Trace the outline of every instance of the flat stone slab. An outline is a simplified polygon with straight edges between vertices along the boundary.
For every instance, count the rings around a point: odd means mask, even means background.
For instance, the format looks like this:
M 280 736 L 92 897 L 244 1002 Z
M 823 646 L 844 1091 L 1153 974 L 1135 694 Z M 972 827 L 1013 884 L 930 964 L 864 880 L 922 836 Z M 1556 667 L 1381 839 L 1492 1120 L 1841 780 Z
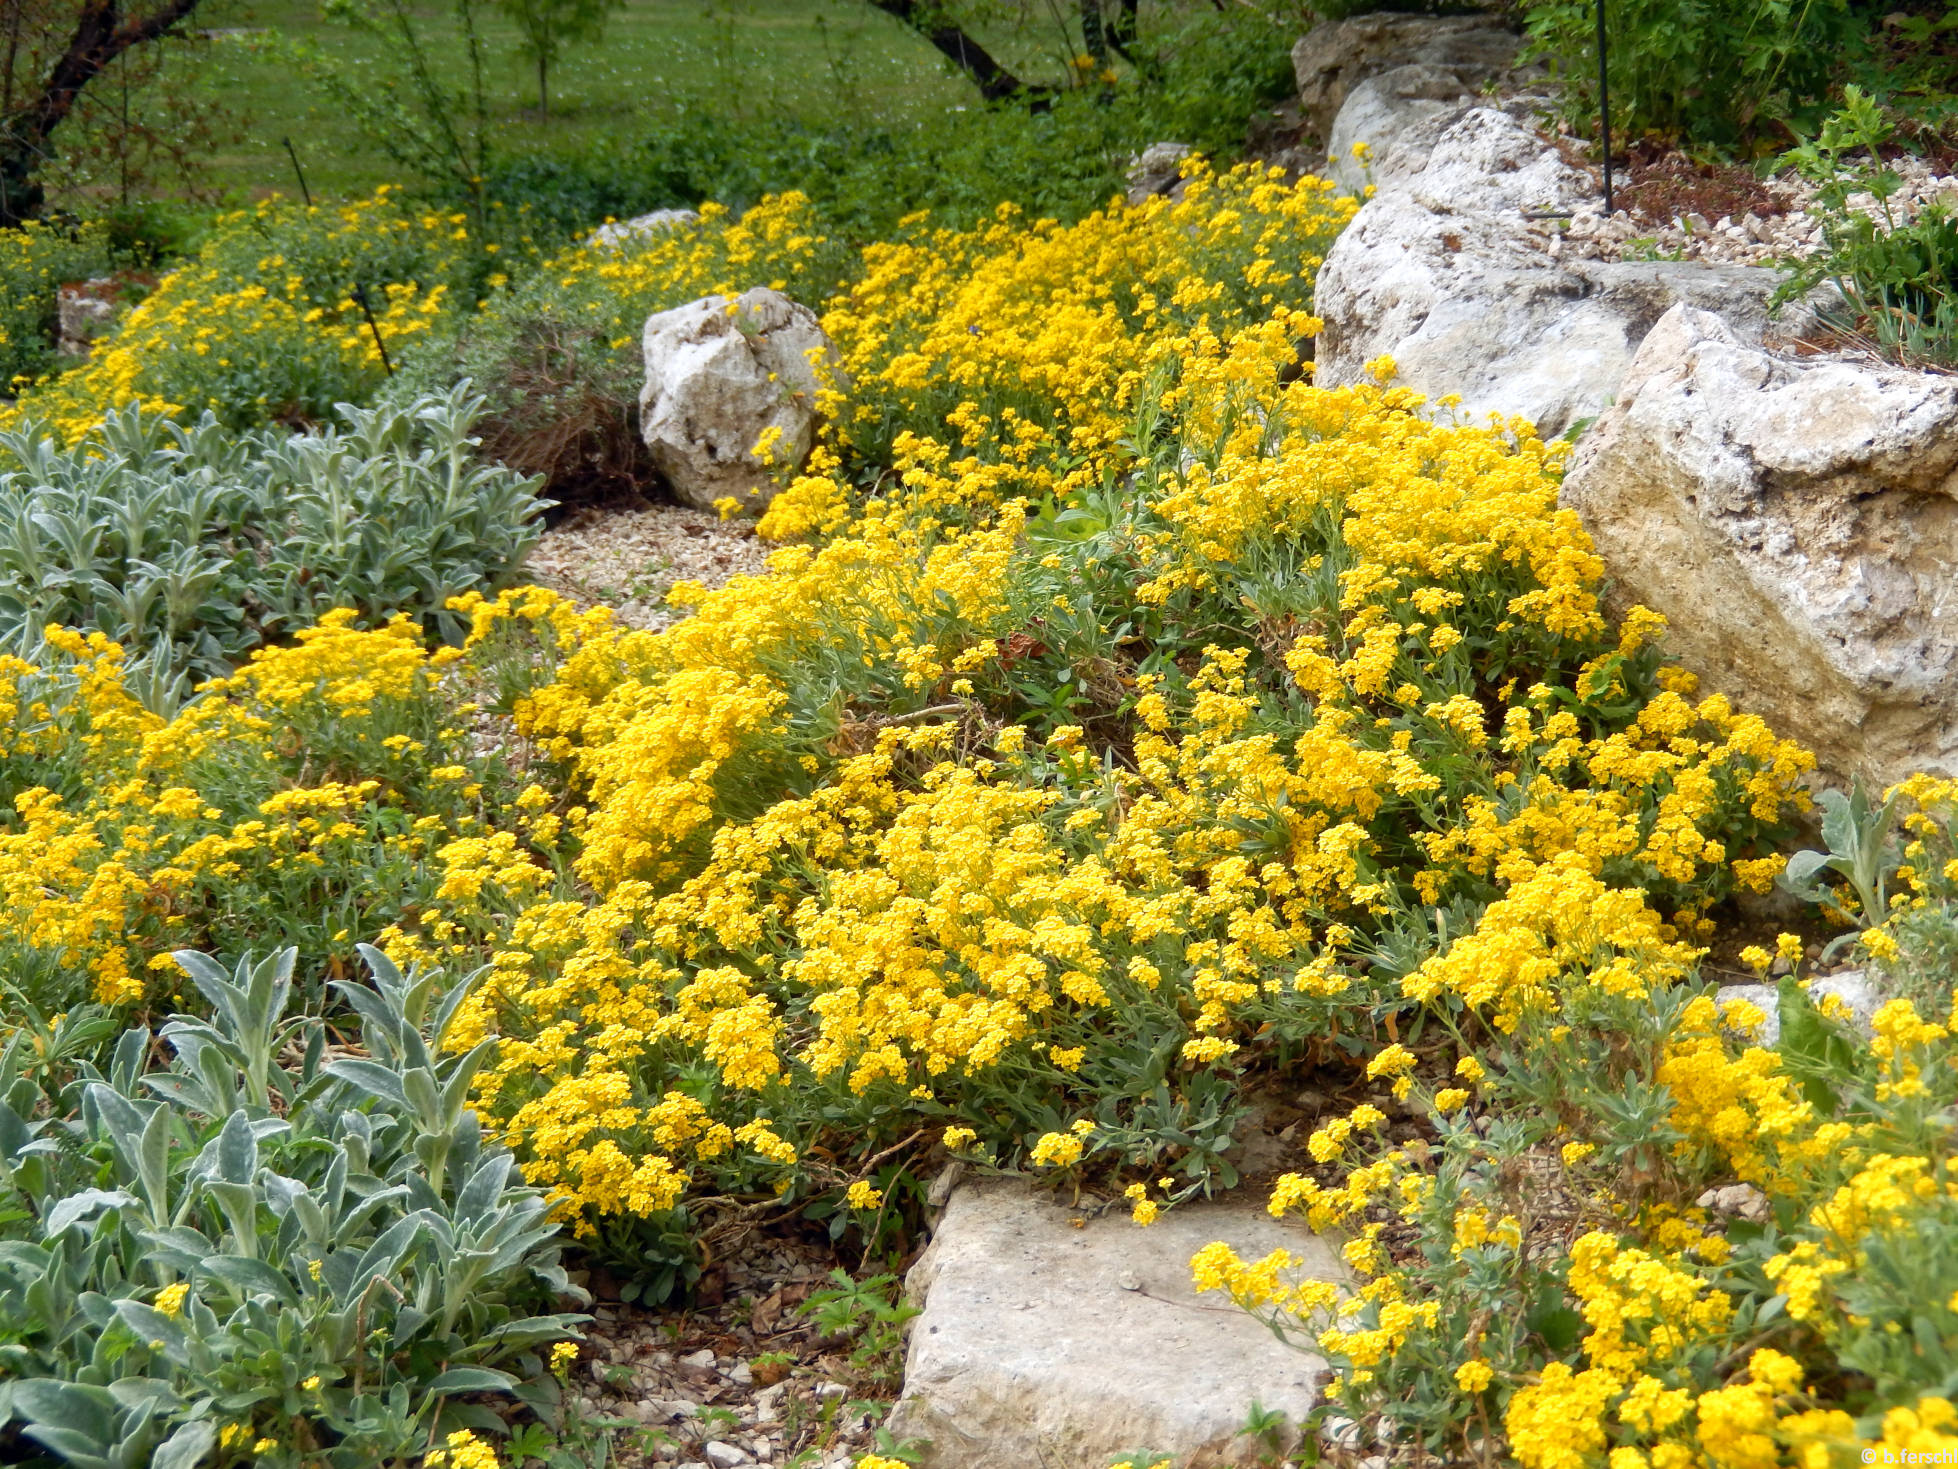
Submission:
M 1298 1423 L 1319 1403 L 1327 1369 L 1324 1359 L 1283 1344 L 1261 1323 L 1217 1294 L 1198 1296 L 1191 1285 L 1189 1258 L 1205 1245 L 1223 1239 L 1248 1260 L 1282 1247 L 1304 1260 L 1306 1274 L 1346 1280 L 1335 1249 L 1300 1223 L 1270 1218 L 1260 1190 L 1241 1198 L 1181 1206 L 1142 1229 L 1119 1209 L 1075 1227 L 1082 1215 L 1014 1183 L 963 1186 L 951 1196 L 931 1244 L 906 1281 L 924 1311 L 912 1324 L 904 1393 L 889 1422 L 894 1437 L 932 1440 L 923 1462 L 931 1469 L 1100 1469 L 1124 1457 L 1141 1464 L 1172 1456 L 1179 1469 L 1257 1462 L 1261 1445 L 1240 1435 L 1253 1401 Z

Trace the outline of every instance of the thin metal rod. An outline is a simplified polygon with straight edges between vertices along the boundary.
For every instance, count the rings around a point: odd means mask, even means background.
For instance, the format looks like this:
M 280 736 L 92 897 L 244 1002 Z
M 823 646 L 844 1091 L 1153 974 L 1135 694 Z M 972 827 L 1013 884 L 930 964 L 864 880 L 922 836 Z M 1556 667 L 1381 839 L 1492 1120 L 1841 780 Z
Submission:
M 361 309 L 369 326 L 386 373 L 390 377 L 394 375 L 394 370 L 388 355 L 378 323 L 371 309 L 364 286 L 356 284 L 353 291 L 354 298 Z
M 312 201 L 296 150 L 289 136 L 282 140 L 292 162 L 304 203 L 308 208 L 312 208 Z
M 1604 207 L 1607 217 L 1614 213 L 1612 171 L 1607 40 L 1604 0 L 1595 0 L 1600 96 L 1600 111 Z

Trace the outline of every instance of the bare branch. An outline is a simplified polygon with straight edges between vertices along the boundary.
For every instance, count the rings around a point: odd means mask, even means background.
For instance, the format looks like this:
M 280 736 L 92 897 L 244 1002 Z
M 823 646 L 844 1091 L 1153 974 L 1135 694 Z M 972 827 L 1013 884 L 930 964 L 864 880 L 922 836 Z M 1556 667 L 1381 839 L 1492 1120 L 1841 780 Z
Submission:
M 37 174 L 49 156 L 51 136 L 73 110 L 84 89 L 123 53 L 167 35 L 195 10 L 201 0 L 168 0 L 143 14 L 124 14 L 120 0 L 85 0 L 76 13 L 74 27 L 66 45 L 37 89 L 0 118 L 0 227 L 13 227 L 39 213 L 45 197 Z
M 998 101 L 1018 94 L 1041 95 L 1046 89 L 1029 87 L 1009 71 L 934 4 L 911 0 L 868 0 L 872 5 L 924 36 L 931 44 L 971 78 L 986 101 Z

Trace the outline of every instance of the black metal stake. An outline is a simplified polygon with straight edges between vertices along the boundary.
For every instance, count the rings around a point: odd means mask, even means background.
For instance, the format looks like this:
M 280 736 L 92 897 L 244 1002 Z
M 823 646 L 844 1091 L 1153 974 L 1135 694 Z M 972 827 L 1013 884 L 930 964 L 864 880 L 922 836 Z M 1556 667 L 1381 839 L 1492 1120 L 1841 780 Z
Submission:
M 1601 139 L 1603 160 L 1603 188 L 1605 213 L 1608 218 L 1614 211 L 1613 197 L 1607 45 L 1604 0 L 1596 0 L 1597 41 L 1600 96 Z
M 289 136 L 281 140 L 290 156 L 304 203 L 308 208 L 312 208 L 312 199 L 294 146 Z
M 381 331 L 370 306 L 364 286 L 357 284 L 353 290 L 353 296 L 360 307 L 370 328 L 386 373 L 390 377 L 394 375 L 394 370 L 385 347 Z

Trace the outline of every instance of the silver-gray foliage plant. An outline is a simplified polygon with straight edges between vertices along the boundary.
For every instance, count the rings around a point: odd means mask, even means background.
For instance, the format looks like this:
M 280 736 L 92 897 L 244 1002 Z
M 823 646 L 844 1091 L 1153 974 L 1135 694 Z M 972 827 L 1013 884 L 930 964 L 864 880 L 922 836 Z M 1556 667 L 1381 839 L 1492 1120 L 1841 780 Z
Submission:
M 0 649 L 33 659 L 49 624 L 102 632 L 125 646 L 135 687 L 154 708 L 168 709 L 196 679 L 224 674 L 253 648 L 305 626 L 333 607 L 354 607 L 369 619 L 406 611 L 451 634 L 461 627 L 444 605 L 452 595 L 498 587 L 514 572 L 542 533 L 540 480 L 479 459 L 471 431 L 485 404 L 467 382 L 402 403 L 339 409 L 346 426 L 293 433 L 273 427 L 239 436 L 209 415 L 189 427 L 130 406 L 105 419 L 99 441 L 70 446 L 33 421 L 0 435 Z
M 174 1016 L 159 1032 L 171 1059 L 156 1067 L 147 1029 L 124 1032 L 105 1072 L 82 1060 L 65 1080 L 49 1058 L 92 1051 L 108 1016 L 85 1006 L 38 1039 L 24 1026 L 0 1055 L 0 1206 L 0 1287 L 0 1418 L 78 1469 L 188 1468 L 206 1461 L 225 1432 L 276 1437 L 275 1460 L 348 1468 L 402 1462 L 458 1428 L 501 1428 L 478 1394 L 556 1395 L 538 1347 L 576 1334 L 582 1316 L 551 1311 L 554 1301 L 583 1302 L 558 1263 L 560 1237 L 542 1193 L 524 1185 L 508 1152 L 486 1140 L 464 1099 L 485 1047 L 445 1056 L 442 1043 L 469 985 L 398 969 L 374 948 L 361 947 L 374 983 L 336 985 L 360 1016 L 362 1058 L 330 1056 L 320 1018 L 288 1015 L 295 951 L 242 961 L 232 974 L 200 953 L 176 956 L 209 1006 L 208 1016 Z M 58 1031 L 87 1029 L 71 1048 Z

